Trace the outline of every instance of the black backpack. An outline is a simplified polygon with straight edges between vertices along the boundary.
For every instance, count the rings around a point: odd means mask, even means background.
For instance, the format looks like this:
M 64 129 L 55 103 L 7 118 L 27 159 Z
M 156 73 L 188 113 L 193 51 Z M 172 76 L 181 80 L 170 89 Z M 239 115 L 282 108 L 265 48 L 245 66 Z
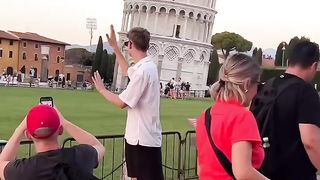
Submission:
M 298 78 L 293 77 L 288 79 L 281 84 L 276 85 L 275 81 L 279 78 L 283 78 L 285 76 L 281 75 L 280 77 L 276 77 L 271 79 L 264 84 L 260 87 L 256 96 L 252 101 L 250 109 L 256 118 L 265 153 L 265 158 L 263 162 L 262 166 L 260 170 L 263 174 L 267 176 L 273 174 L 278 171 L 278 166 L 282 163 L 280 158 L 278 156 L 277 144 L 282 143 L 277 141 L 277 136 L 278 138 L 276 127 L 277 129 L 275 113 L 277 113 L 276 102 L 277 98 L 288 88 L 292 85 L 300 82 Z
M 66 160 L 70 158 L 62 151 L 61 153 L 61 157 L 57 160 L 49 159 L 46 157 L 42 157 L 50 161 L 54 161 L 56 164 L 54 168 L 54 174 L 55 180 L 100 180 L 91 173 L 84 172 L 78 169 L 78 168 L 71 165 Z
M 73 167 L 66 163 L 58 163 L 55 168 L 56 176 L 55 180 L 99 180 L 99 179 L 90 173 L 85 173 L 81 171 L 74 167 Z

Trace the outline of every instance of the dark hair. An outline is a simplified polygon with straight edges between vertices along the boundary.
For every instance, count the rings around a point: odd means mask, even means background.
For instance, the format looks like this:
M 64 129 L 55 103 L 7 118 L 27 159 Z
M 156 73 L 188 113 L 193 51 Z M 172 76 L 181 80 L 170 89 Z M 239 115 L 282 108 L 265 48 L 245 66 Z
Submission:
M 127 36 L 130 41 L 132 41 L 132 42 L 138 50 L 145 52 L 149 49 L 150 36 L 150 32 L 147 30 L 143 28 L 139 27 L 134 27 L 136 28 L 133 28 L 129 31 Z
M 297 44 L 294 47 L 292 51 L 289 55 L 288 65 L 291 66 L 295 66 L 297 65 L 303 68 L 307 68 L 311 66 L 314 63 L 319 61 L 319 46 L 318 44 L 307 41 L 302 41 Z

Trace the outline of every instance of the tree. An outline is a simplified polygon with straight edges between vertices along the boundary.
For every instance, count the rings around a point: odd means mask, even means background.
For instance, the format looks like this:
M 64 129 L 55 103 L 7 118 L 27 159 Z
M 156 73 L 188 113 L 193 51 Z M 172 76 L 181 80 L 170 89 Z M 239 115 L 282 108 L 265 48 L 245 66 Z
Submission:
M 92 67 L 92 76 L 94 72 L 98 70 L 100 70 L 100 68 L 103 56 L 103 45 L 102 38 L 100 35 L 97 47 L 94 61 Z M 100 71 L 99 73 L 101 73 Z
M 253 60 L 257 61 L 257 54 L 258 48 L 256 46 L 253 51 L 252 56 Z
M 262 65 L 262 60 L 263 52 L 261 48 L 259 48 L 257 52 L 256 59 L 257 63 L 260 65 Z
M 211 85 L 215 82 L 217 81 L 220 68 L 221 64 L 220 66 L 218 54 L 216 49 L 214 49 L 210 55 L 210 63 L 208 72 L 207 85 Z
M 113 54 L 109 55 L 108 65 L 107 67 L 107 71 L 106 82 L 111 84 L 113 80 L 114 68 L 116 60 L 116 56 L 113 52 Z
M 99 72 L 100 74 L 102 79 L 104 79 L 104 82 L 107 82 L 107 74 L 109 63 L 109 55 L 106 49 L 103 52 L 101 64 L 99 68 Z
M 92 63 L 94 59 L 94 53 L 92 53 L 83 48 L 72 48 L 74 49 L 70 49 L 66 50 L 65 55 L 65 64 L 81 64 L 85 66 L 92 66 Z
M 256 57 L 258 49 L 257 48 L 256 46 L 253 51 L 252 56 L 253 58 Z
M 285 61 L 286 63 L 285 59 L 287 59 L 288 55 L 286 50 L 288 47 L 287 43 L 285 42 L 281 42 L 278 46 L 277 48 L 275 60 L 275 66 L 282 66 L 282 64 L 284 65 L 286 64 Z M 284 60 L 284 63 L 281 62 Z
M 245 52 L 251 50 L 252 46 L 252 42 L 249 41 L 245 39 L 240 35 L 235 33 L 225 32 L 221 32 L 223 33 L 218 33 L 212 36 L 212 41 L 211 39 L 212 46 L 213 44 L 216 49 L 221 49 L 225 59 L 229 56 L 230 51 Z

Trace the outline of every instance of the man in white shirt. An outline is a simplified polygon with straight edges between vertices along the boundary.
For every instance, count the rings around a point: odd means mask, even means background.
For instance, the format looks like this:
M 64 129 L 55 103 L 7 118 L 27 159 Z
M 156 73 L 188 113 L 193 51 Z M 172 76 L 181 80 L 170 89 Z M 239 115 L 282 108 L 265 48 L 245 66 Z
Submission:
M 149 47 L 150 34 L 146 29 L 138 27 L 131 29 L 128 33 L 128 40 L 124 44 L 127 48 L 130 56 L 133 58 L 134 64 L 133 66 L 129 68 L 128 63 L 122 54 L 117 44 L 116 36 L 112 25 L 111 28 L 111 36 L 107 35 L 108 41 L 111 46 L 114 50 L 118 62 L 123 73 L 129 77 L 130 81 L 126 89 L 119 95 L 117 95 L 105 89 L 104 85 L 98 72 L 94 72 L 94 77 L 92 78 L 98 92 L 105 97 L 106 100 L 121 108 L 127 108 L 128 113 L 127 118 L 125 137 L 126 141 L 125 148 L 125 154 L 128 176 L 140 180 L 163 180 L 162 166 L 161 147 L 162 140 L 161 131 L 162 133 L 159 115 L 160 97 L 160 84 L 159 82 L 157 68 L 151 56 L 147 56 L 147 51 Z

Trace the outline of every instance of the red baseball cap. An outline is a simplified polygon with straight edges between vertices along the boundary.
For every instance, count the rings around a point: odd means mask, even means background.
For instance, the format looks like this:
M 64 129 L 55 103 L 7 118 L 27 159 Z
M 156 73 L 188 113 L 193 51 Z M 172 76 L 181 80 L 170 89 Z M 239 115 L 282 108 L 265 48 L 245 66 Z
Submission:
M 50 137 L 51 136 L 59 129 L 60 125 L 60 120 L 58 115 L 55 109 L 47 105 L 38 105 L 34 107 L 28 112 L 28 113 L 26 121 L 27 125 L 27 130 L 29 134 L 38 139 L 45 139 Z

